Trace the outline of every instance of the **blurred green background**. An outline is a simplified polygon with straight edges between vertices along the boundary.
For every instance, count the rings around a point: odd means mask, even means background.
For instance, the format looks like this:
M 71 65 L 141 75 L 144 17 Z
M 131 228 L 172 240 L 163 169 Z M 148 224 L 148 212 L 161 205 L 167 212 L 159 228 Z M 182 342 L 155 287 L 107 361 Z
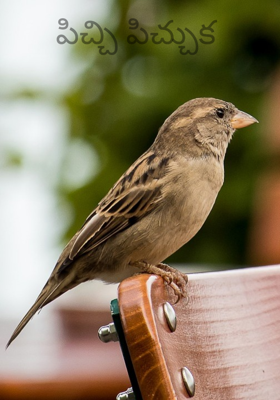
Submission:
M 273 76 L 280 59 L 280 2 L 275 0 L 263 2 L 247 1 L 179 1 L 163 0 L 127 1 L 110 2 L 105 16 L 97 21 L 102 28 L 107 27 L 115 36 L 118 43 L 118 49 L 115 55 L 100 55 L 96 44 L 85 45 L 80 40 L 74 45 L 57 45 L 71 47 L 69 63 L 78 61 L 83 65 L 73 85 L 61 93 L 53 95 L 55 105 L 68 115 L 67 136 L 55 183 L 58 207 L 67 206 L 69 210 L 69 225 L 61 237 L 61 244 L 70 238 L 82 224 L 86 217 L 130 164 L 151 145 L 161 124 L 179 105 L 195 97 L 214 97 L 229 101 L 258 119 L 261 124 L 236 132 L 227 154 L 225 165 L 225 182 L 212 212 L 204 226 L 194 239 L 170 258 L 169 262 L 243 265 L 251 263 L 247 256 L 248 232 L 251 221 L 252 207 L 256 181 L 260 173 L 266 166 L 267 156 L 264 144 L 266 109 L 266 96 L 273 82 Z M 146 44 L 129 44 L 126 39 L 131 33 L 142 39 L 141 27 L 149 33 L 159 31 L 158 24 L 163 26 L 170 20 L 174 21 L 169 27 L 178 39 L 177 27 L 190 29 L 198 40 L 198 52 L 194 55 L 181 55 L 176 43 L 155 45 L 150 37 Z M 206 26 L 217 19 L 213 27 L 214 43 L 204 44 L 200 42 L 202 25 Z M 16 95 L 22 98 L 35 100 L 45 95 L 43 91 L 27 88 Z M 84 155 L 84 163 L 92 169 L 83 175 L 83 160 L 73 169 L 69 168 L 69 159 L 78 153 Z M 58 31 L 58 24 L 52 29 L 54 33 L 71 37 L 70 26 L 78 32 L 85 32 L 84 26 L 72 26 L 70 20 L 69 29 Z M 136 18 L 140 24 L 137 30 L 129 30 L 129 18 Z M 186 46 L 192 51 L 195 45 L 192 38 L 186 34 Z M 9 159 L 11 163 L 20 165 L 20 157 L 16 154 Z M 104 46 L 112 47 L 112 39 L 104 34 Z M 162 36 L 169 40 L 168 33 Z M 77 182 L 73 183 L 77 173 Z

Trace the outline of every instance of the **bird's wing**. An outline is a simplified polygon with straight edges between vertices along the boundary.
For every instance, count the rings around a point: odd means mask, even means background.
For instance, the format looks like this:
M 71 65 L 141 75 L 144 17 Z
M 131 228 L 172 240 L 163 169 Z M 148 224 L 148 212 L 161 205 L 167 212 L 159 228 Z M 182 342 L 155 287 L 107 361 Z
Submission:
M 69 258 L 73 260 L 77 254 L 82 254 L 94 248 L 102 243 L 115 234 L 126 229 L 140 219 L 154 208 L 155 204 L 159 201 L 160 197 L 159 193 L 161 188 L 156 187 L 152 189 L 142 188 L 138 188 L 129 191 L 122 196 L 115 199 L 104 207 L 106 209 L 96 210 L 95 214 L 83 227 L 79 233 L 70 251 Z
M 81 255 L 93 249 L 114 235 L 126 229 L 138 221 L 154 209 L 160 201 L 162 197 L 162 184 L 161 179 L 165 174 L 168 162 L 158 158 L 152 152 L 147 152 L 132 165 L 128 171 L 124 174 L 98 206 L 87 219 L 85 223 L 76 237 L 69 251 L 66 263 L 62 264 L 60 270 L 67 266 L 76 256 Z

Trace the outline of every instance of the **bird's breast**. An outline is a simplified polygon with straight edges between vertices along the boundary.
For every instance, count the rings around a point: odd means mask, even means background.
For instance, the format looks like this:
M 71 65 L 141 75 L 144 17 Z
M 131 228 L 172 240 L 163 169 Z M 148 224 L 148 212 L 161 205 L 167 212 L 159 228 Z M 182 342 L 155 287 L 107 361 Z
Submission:
M 157 215 L 154 215 L 154 223 L 151 222 L 151 235 L 154 235 L 154 248 L 151 253 L 160 254 L 161 262 L 172 254 L 191 239 L 201 228 L 210 213 L 223 182 L 224 173 L 222 165 L 214 160 L 210 163 L 205 159 L 199 161 L 193 160 L 187 163 L 182 162 L 170 171 L 169 181 L 165 183 L 164 190 L 164 199 L 162 206 Z

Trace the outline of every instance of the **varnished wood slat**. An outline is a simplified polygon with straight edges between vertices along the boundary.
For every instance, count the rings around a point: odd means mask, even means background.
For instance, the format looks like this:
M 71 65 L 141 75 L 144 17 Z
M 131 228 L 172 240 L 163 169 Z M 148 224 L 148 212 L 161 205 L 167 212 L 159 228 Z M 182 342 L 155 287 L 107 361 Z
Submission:
M 171 333 L 167 325 L 163 311 L 164 301 L 174 302 L 175 298 L 171 290 L 164 285 L 161 278 L 147 275 L 141 275 L 122 281 L 119 290 L 119 301 L 122 321 L 129 349 L 144 400 L 184 399 L 188 397 L 181 378 L 181 368 L 186 366 L 194 376 L 196 387 L 195 400 L 262 400 L 267 399 L 280 400 L 280 266 L 274 266 L 222 272 L 189 275 L 188 300 L 184 299 L 177 304 L 173 305 L 178 319 L 176 332 Z

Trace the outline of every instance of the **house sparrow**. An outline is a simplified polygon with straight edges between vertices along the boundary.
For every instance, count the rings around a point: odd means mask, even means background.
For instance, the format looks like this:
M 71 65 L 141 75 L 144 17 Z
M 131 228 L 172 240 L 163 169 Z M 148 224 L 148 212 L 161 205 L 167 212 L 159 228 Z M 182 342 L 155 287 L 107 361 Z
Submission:
M 16 328 L 7 345 L 13 341 L 36 312 L 68 290 L 87 280 L 98 279 L 111 283 L 120 281 L 136 273 L 144 272 L 159 275 L 172 287 L 178 298 L 186 295 L 187 276 L 175 269 L 161 262 L 190 240 L 201 228 L 211 210 L 224 179 L 224 159 L 227 147 L 236 129 L 248 126 L 258 121 L 251 116 L 238 110 L 233 104 L 212 98 L 198 98 L 187 102 L 174 111 L 165 121 L 152 145 L 122 176 L 89 216 L 82 227 L 65 247 L 53 271 L 34 304 Z

